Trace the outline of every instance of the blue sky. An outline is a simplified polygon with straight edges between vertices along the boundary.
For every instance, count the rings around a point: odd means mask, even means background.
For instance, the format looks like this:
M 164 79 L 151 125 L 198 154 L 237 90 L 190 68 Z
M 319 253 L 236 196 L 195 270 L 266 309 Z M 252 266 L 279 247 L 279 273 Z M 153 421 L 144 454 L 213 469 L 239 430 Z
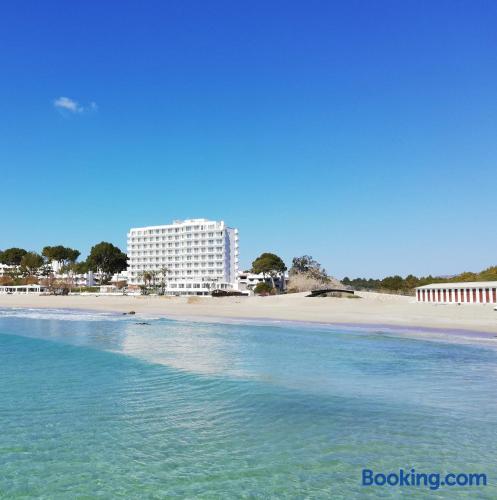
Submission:
M 0 219 L 0 248 L 20 246 L 39 251 L 47 243 L 74 246 L 86 254 L 92 244 L 106 239 L 124 248 L 127 229 L 133 226 L 161 224 L 179 218 L 204 217 L 221 219 L 240 229 L 241 263 L 244 268 L 262 251 L 275 251 L 289 263 L 293 255 L 312 254 L 334 275 L 381 277 L 390 274 L 448 274 L 497 265 L 497 3 L 492 1 L 317 1 L 293 2 L 171 1 L 69 2 L 49 1 L 3 2 L 0 15 L 0 165 L 3 213 Z

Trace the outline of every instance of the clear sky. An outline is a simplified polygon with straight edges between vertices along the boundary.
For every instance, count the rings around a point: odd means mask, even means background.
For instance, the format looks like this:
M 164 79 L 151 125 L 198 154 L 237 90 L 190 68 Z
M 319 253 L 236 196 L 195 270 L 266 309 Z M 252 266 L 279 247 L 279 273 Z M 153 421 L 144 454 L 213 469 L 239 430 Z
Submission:
M 80 249 L 85 256 L 93 244 L 105 239 L 125 248 L 126 232 L 132 226 L 163 224 L 175 219 L 202 217 L 221 219 L 240 230 L 241 263 L 244 268 L 263 250 L 280 254 L 288 263 L 294 255 L 311 254 L 335 275 L 379 277 L 390 274 L 449 274 L 497 265 L 497 3 L 493 0 L 339 1 L 156 1 L 37 1 L 3 2 L 0 13 L 0 175 L 1 189 L 0 248 L 20 246 L 39 251 L 46 244 L 63 244 Z

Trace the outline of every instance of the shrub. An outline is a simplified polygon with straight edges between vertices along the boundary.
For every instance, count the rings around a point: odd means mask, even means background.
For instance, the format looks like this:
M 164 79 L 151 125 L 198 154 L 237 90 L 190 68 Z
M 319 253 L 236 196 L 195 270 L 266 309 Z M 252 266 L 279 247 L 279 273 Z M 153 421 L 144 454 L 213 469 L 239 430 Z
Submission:
M 99 287 L 93 286 L 85 286 L 81 287 L 78 287 L 74 289 L 81 292 L 93 293 L 97 293 L 100 291 Z
M 343 288 L 340 283 L 336 280 L 330 277 L 325 280 L 316 278 L 312 276 L 307 273 L 293 273 L 289 279 L 288 288 L 288 292 L 293 293 L 300 292 L 309 291 L 317 289 L 324 287 L 337 288 Z
M 261 295 L 265 296 L 270 294 L 274 294 L 274 289 L 270 284 L 263 282 L 261 282 L 256 285 L 254 289 L 254 293 L 257 295 Z
M 11 276 L 5 275 L 7 276 L 4 276 L 0 277 L 0 285 L 6 286 L 10 286 L 14 285 L 15 281 Z

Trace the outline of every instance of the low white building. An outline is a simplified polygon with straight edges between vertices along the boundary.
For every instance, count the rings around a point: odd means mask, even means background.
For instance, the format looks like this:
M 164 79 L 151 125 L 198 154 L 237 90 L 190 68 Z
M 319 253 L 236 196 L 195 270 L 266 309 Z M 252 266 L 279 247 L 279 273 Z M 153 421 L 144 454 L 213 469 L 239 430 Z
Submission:
M 8 276 L 10 272 L 12 272 L 18 266 L 14 266 L 3 264 L 0 263 L 0 277 Z
M 48 288 L 42 285 L 36 284 L 32 284 L 28 285 L 8 286 L 0 286 L 0 294 L 37 294 L 44 293 L 48 292 Z
M 128 279 L 128 275 L 127 271 L 121 271 L 121 272 L 114 274 L 109 282 L 115 284 L 124 282 L 127 283 Z
M 153 273 L 154 284 L 163 288 L 165 293 L 171 295 L 208 295 L 214 288 L 227 290 L 235 288 L 238 268 L 238 230 L 225 225 L 224 221 L 214 221 L 206 219 L 189 219 L 182 221 L 175 221 L 171 224 L 133 228 L 127 234 L 128 276 L 128 286 L 130 290 L 144 284 L 146 274 Z
M 417 302 L 425 302 L 451 304 L 451 303 L 460 304 L 497 304 L 497 281 L 492 281 L 488 282 L 471 282 L 449 283 L 436 283 L 419 287 L 416 288 L 416 298 Z
M 272 283 L 271 278 L 267 275 L 265 276 L 261 273 L 256 274 L 251 272 L 238 272 L 237 281 L 237 290 L 242 291 L 253 291 L 257 284 L 264 282 L 271 285 Z M 280 289 L 284 289 L 289 277 L 285 274 L 285 276 L 275 277 L 274 282 L 275 287 Z

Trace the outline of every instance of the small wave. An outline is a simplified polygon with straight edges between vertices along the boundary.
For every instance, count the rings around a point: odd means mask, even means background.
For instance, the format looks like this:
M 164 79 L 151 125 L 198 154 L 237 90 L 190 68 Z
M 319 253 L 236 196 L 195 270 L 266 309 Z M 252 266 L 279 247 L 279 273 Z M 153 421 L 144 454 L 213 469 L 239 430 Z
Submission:
M 117 321 L 128 320 L 130 316 L 126 316 L 121 313 L 101 312 L 80 310 L 49 308 L 45 309 L 37 308 L 0 308 L 0 318 L 21 318 L 43 320 L 83 321 Z

